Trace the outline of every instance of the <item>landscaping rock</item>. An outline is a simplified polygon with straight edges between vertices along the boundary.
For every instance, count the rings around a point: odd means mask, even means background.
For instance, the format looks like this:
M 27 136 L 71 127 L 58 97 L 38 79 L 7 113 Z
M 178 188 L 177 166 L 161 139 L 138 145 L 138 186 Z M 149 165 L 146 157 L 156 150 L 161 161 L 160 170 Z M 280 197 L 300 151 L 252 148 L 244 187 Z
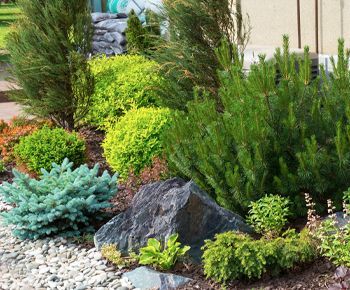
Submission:
M 127 27 L 127 15 L 120 13 L 115 14 L 109 13 L 92 13 L 92 17 L 94 29 L 93 43 L 92 44 L 93 49 L 92 54 L 103 54 L 109 56 L 111 56 L 119 54 L 123 54 L 126 50 L 125 48 L 126 44 L 126 38 L 124 33 Z
M 139 267 L 132 271 L 127 273 L 123 274 L 123 277 L 127 277 L 128 279 L 134 287 L 139 289 L 146 290 L 152 289 L 167 290 L 177 289 L 179 287 L 191 281 L 191 279 L 184 277 L 172 274 L 163 273 L 155 271 L 147 267 Z
M 203 191 L 193 182 L 186 183 L 183 179 L 175 178 L 163 182 L 159 182 L 143 187 L 134 197 L 131 207 L 126 211 L 118 215 L 100 229 L 95 236 L 95 244 L 98 249 L 104 244 L 116 244 L 119 250 L 124 254 L 131 250 L 136 250 L 146 245 L 148 238 L 155 238 L 164 240 L 174 233 L 178 233 L 182 243 L 191 246 L 190 254 L 194 260 L 200 261 L 201 252 L 200 248 L 203 244 L 205 239 L 212 239 L 215 234 L 232 230 L 251 233 L 251 229 L 240 216 L 225 209 L 219 206 Z
M 339 228 L 343 228 L 350 222 L 350 218 L 349 216 L 345 216 L 343 212 L 339 212 L 335 213 L 335 215 L 336 224 Z

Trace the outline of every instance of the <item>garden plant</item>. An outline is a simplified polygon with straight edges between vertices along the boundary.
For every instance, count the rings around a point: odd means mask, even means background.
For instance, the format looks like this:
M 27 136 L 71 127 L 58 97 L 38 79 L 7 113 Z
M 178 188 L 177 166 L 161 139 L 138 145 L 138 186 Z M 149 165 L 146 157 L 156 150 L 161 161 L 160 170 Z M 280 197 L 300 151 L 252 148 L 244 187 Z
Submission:
M 117 175 L 111 177 L 106 171 L 100 177 L 98 174 L 99 168 L 98 164 L 91 170 L 85 164 L 73 170 L 73 163 L 66 158 L 61 165 L 52 164 L 52 168 L 49 172 L 43 169 L 39 180 L 33 179 L 26 175 L 14 170 L 13 173 L 15 177 L 13 183 L 5 183 L 0 189 L 0 195 L 4 196 L 5 200 L 10 203 L 17 206 L 2 215 L 6 224 L 14 224 L 13 234 L 22 239 L 36 239 L 56 234 L 65 236 L 74 237 L 89 231 L 94 231 L 91 222 L 92 217 L 95 220 L 102 217 L 95 213 L 110 206 L 109 200 L 117 193 Z
M 311 79 L 311 64 L 308 47 L 305 51 L 305 56 L 301 60 L 289 51 L 288 37 L 285 37 L 283 50 L 278 49 L 273 62 L 267 62 L 262 55 L 259 63 L 252 66 L 250 74 L 246 76 L 242 71 L 243 61 L 236 48 L 226 42 L 216 51 L 221 64 L 219 96 L 223 107 L 217 105 L 213 100 L 193 101 L 188 104 L 188 113 L 176 112 L 172 122 L 173 126 L 166 134 L 167 141 L 165 145 L 169 162 L 182 174 L 192 179 L 204 189 L 211 193 L 220 205 L 240 213 L 246 213 L 250 202 L 258 199 L 268 193 L 289 196 L 293 214 L 306 215 L 303 192 L 309 192 L 315 201 L 319 210 L 324 211 L 323 205 L 330 196 L 337 204 L 341 204 L 342 194 L 349 186 L 349 140 L 348 135 L 350 83 L 349 54 L 344 48 L 344 41 L 339 41 L 338 63 L 333 63 L 334 73 L 328 78 L 323 72 L 317 80 Z M 235 60 L 232 64 L 228 51 L 235 51 Z
M 92 36 L 92 22 L 87 0 L 54 0 L 50 1 L 34 0 L 18 0 L 17 3 L 23 13 L 7 37 L 7 48 L 11 56 L 12 72 L 18 85 L 23 89 L 12 94 L 12 98 L 24 107 L 29 114 L 50 119 L 59 126 L 72 130 L 87 113 L 94 87 L 94 80 L 90 70 L 86 56 L 90 51 Z

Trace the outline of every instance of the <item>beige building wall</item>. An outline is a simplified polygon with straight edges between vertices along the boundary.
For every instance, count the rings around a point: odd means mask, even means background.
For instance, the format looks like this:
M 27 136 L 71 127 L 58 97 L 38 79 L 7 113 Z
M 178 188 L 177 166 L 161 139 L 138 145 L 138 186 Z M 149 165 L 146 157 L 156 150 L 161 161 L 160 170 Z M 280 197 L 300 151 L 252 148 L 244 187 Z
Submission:
M 249 15 L 252 30 L 249 44 L 256 45 L 260 45 L 277 46 L 281 45 L 283 33 L 290 36 L 291 47 L 297 48 L 298 44 L 297 21 L 297 0 L 241 0 L 243 12 Z M 320 53 L 329 54 L 333 54 L 337 52 L 337 42 L 338 38 L 343 37 L 346 42 L 346 46 L 350 48 L 350 0 L 319 0 L 319 45 Z M 309 45 L 312 51 L 315 51 L 315 0 L 300 0 L 301 4 L 301 38 L 302 46 Z

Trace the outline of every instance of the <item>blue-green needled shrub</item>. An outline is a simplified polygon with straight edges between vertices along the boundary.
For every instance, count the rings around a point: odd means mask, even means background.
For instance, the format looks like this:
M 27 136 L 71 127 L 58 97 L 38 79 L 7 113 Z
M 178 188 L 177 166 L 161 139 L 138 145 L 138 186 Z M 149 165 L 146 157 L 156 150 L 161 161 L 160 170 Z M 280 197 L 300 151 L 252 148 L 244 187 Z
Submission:
M 22 239 L 35 239 L 51 235 L 58 234 L 71 237 L 79 235 L 86 231 L 92 230 L 91 225 L 91 218 L 98 220 L 99 216 L 97 212 L 110 206 L 109 201 L 117 192 L 117 175 L 111 176 L 105 171 L 102 176 L 98 176 L 99 166 L 95 165 L 94 169 L 89 169 L 87 165 L 83 165 L 73 171 L 73 164 L 66 159 L 61 165 L 53 164 L 50 173 L 42 169 L 42 175 L 39 180 L 32 179 L 27 175 L 21 173 L 15 170 L 13 172 L 15 177 L 12 184 L 6 183 L 0 188 L 0 194 L 4 196 L 7 202 L 15 204 L 15 207 L 8 212 L 3 213 L 5 223 L 16 225 L 12 233 Z
M 164 132 L 168 127 L 169 121 L 170 110 L 163 108 L 141 108 L 139 109 L 131 110 L 114 125 L 111 125 L 107 130 L 106 138 L 103 144 L 104 154 L 110 166 L 124 179 L 131 169 L 137 175 L 145 167 L 151 165 L 153 158 L 161 155 L 163 150 L 162 141 L 162 136 Z
M 158 105 L 159 101 L 157 89 L 163 81 L 158 72 L 157 65 L 154 61 L 151 61 L 142 56 L 132 55 L 123 55 L 109 58 L 104 57 L 93 59 L 90 63 L 93 74 L 95 78 L 95 91 L 92 100 L 92 105 L 86 118 L 87 123 L 100 127 L 104 127 L 105 123 L 112 120 L 113 121 L 117 118 L 125 114 L 125 112 L 133 108 L 148 107 Z
M 29 169 L 38 173 L 39 173 L 42 168 L 49 170 L 53 162 L 56 163 L 61 164 L 64 159 L 67 158 L 77 166 L 84 162 L 85 154 L 85 144 L 84 140 L 80 139 L 76 133 L 70 133 L 61 128 L 57 128 L 51 129 L 46 126 L 32 134 L 21 139 L 19 143 L 15 147 L 14 154 L 18 161 L 25 164 Z

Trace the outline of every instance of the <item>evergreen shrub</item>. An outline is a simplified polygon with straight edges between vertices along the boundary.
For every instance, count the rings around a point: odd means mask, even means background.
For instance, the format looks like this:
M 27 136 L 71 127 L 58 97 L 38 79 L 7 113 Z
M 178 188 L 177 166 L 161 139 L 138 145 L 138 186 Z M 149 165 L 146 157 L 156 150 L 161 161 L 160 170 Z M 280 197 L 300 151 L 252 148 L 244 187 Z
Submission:
M 97 221 L 100 216 L 95 213 L 110 206 L 108 201 L 117 193 L 117 179 L 116 175 L 111 177 L 106 171 L 100 177 L 98 174 L 99 166 L 95 165 L 93 169 L 89 169 L 87 165 L 83 165 L 73 171 L 73 165 L 66 158 L 61 165 L 53 164 L 50 172 L 43 170 L 39 180 L 34 179 L 13 169 L 13 173 L 15 177 L 13 183 L 4 183 L 0 189 L 0 193 L 8 203 L 15 204 L 15 207 L 9 211 L 2 214 L 6 224 L 13 224 L 15 227 L 12 233 L 22 239 L 35 239 L 47 236 L 58 234 L 65 236 L 74 237 L 79 235 L 86 231 L 92 231 L 91 220 Z
M 25 110 L 31 115 L 50 119 L 56 124 L 65 128 L 72 130 L 85 115 L 89 107 L 94 85 L 94 81 L 87 60 L 87 56 L 91 50 L 92 37 L 93 31 L 90 7 L 87 0 L 52 0 L 48 1 L 38 0 L 17 0 L 18 5 L 21 9 L 21 16 L 16 22 L 14 28 L 7 36 L 7 48 L 11 57 L 11 70 L 21 90 L 11 94 L 11 98 L 22 105 Z
M 269 273 L 276 276 L 284 270 L 290 269 L 298 264 L 312 261 L 317 254 L 313 239 L 306 228 L 299 234 L 292 230 L 286 231 L 282 236 L 272 240 L 263 238 L 259 240 L 255 240 L 247 234 L 235 232 L 228 232 L 216 235 L 215 239 L 205 241 L 203 258 L 204 268 L 204 272 L 207 277 L 221 283 L 244 278 L 255 279 L 260 278 L 265 273 Z
M 188 104 L 188 113 L 178 112 L 174 115 L 173 126 L 167 132 L 165 145 L 168 155 L 168 161 L 182 174 L 192 179 L 200 186 L 212 194 L 220 205 L 243 214 L 247 212 L 250 202 L 258 199 L 268 193 L 290 197 L 292 213 L 302 215 L 306 214 L 303 192 L 309 192 L 321 211 L 328 198 L 332 198 L 340 205 L 342 194 L 350 185 L 350 145 L 349 132 L 350 90 L 349 51 L 344 50 L 344 40 L 339 42 L 338 62 L 333 64 L 334 72 L 328 78 L 322 70 L 321 76 L 312 81 L 309 51 L 306 47 L 304 58 L 299 58 L 289 52 L 288 38 L 285 37 L 283 50 L 277 50 L 273 61 L 267 62 L 262 55 L 258 64 L 252 66 L 248 76 L 243 73 L 243 60 L 237 49 L 224 42 L 217 52 L 222 68 L 219 74 L 221 86 L 218 93 L 223 107 L 210 100 L 195 101 Z M 233 51 L 236 55 L 234 63 L 229 56 L 229 51 Z
M 61 128 L 51 128 L 44 126 L 43 128 L 37 131 L 32 134 L 21 139 L 14 149 L 14 155 L 19 163 L 23 163 L 31 170 L 39 174 L 42 168 L 49 170 L 53 162 L 60 164 L 66 158 L 73 161 L 77 166 L 83 163 L 85 158 L 85 141 L 79 138 L 78 133 L 70 133 Z
M 151 165 L 154 157 L 161 156 L 163 151 L 162 140 L 163 133 L 168 128 L 170 111 L 164 108 L 142 108 L 131 110 L 116 123 L 108 127 L 105 140 L 103 144 L 104 154 L 108 163 L 114 171 L 118 172 L 122 178 L 126 178 L 129 172 L 132 171 L 138 175 L 144 167 Z
M 157 64 L 141 56 L 133 55 L 122 55 L 109 58 L 103 57 L 93 59 L 90 63 L 92 72 L 95 78 L 95 91 L 92 100 L 92 104 L 87 117 L 86 121 L 91 124 L 96 126 L 103 127 L 107 122 L 112 121 L 123 115 L 127 111 L 134 108 L 153 106 L 158 104 L 158 94 L 156 89 L 163 80 L 157 72 Z
M 167 22 L 168 37 L 159 40 L 157 44 L 157 48 L 150 56 L 160 64 L 161 72 L 168 80 L 162 88 L 162 101 L 165 106 L 177 109 L 186 109 L 186 103 L 193 98 L 193 88 L 198 87 L 210 92 L 211 98 L 217 99 L 217 94 L 220 83 L 217 73 L 220 64 L 215 54 L 215 49 L 219 44 L 222 38 L 226 38 L 231 44 L 240 44 L 242 48 L 249 38 L 250 27 L 248 18 L 243 19 L 240 2 L 235 0 L 188 0 L 184 1 L 164 0 L 161 16 L 163 21 Z M 234 57 L 230 52 L 230 57 Z
M 128 28 L 126 29 L 127 49 L 129 54 L 147 54 L 149 50 L 156 49 L 156 45 L 158 38 L 161 34 L 160 27 L 160 17 L 156 13 L 151 10 L 146 10 L 146 19 L 145 25 L 142 25 L 142 22 L 136 14 L 134 10 L 132 10 L 129 15 L 128 22 Z

